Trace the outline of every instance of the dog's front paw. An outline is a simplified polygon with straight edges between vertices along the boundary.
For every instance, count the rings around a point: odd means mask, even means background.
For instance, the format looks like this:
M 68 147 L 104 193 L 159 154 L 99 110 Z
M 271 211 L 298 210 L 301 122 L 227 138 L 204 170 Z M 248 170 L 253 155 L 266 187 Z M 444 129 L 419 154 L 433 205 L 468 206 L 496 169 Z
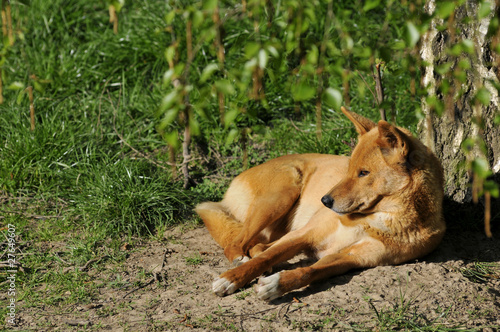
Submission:
M 260 277 L 258 283 L 254 286 L 254 290 L 257 294 L 257 297 L 262 300 L 267 301 L 271 301 L 283 295 L 279 288 L 280 273 L 276 273 L 267 277 Z
M 231 294 L 237 289 L 236 285 L 225 278 L 217 278 L 212 284 L 212 288 L 214 293 L 219 296 L 223 296 Z

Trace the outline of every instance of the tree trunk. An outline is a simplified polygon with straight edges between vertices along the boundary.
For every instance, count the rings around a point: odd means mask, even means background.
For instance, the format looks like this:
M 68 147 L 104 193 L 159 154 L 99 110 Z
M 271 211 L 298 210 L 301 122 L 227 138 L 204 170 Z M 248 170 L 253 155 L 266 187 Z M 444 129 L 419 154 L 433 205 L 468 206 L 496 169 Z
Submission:
M 489 15 L 480 20 L 474 18 L 478 18 L 478 1 L 467 0 L 463 6 L 457 8 L 446 20 L 434 18 L 427 33 L 421 37 L 420 54 L 426 66 L 422 70 L 422 86 L 427 88 L 428 95 L 436 98 L 423 97 L 422 108 L 425 118 L 420 124 L 420 135 L 423 140 L 436 154 L 442 162 L 445 173 L 445 194 L 455 202 L 466 203 L 472 201 L 471 181 L 472 177 L 466 166 L 467 158 L 480 157 L 485 158 L 494 174 L 500 173 L 500 127 L 494 124 L 494 119 L 499 109 L 500 101 L 498 92 L 490 82 L 499 82 L 498 55 L 492 49 L 492 38 L 486 36 L 492 17 L 498 15 L 499 5 L 492 2 L 492 9 Z M 481 151 L 480 145 L 476 144 L 468 156 L 464 151 L 462 144 L 466 138 L 482 139 L 486 146 L 486 152 Z M 474 48 L 453 54 L 447 50 L 466 39 L 474 43 Z M 486 89 L 490 96 L 489 103 L 482 104 L 476 96 L 480 89 Z M 427 0 L 424 10 L 431 15 L 435 10 L 437 0 Z M 434 110 L 439 109 L 436 103 L 443 106 L 442 116 L 437 116 Z M 461 70 L 464 75 L 463 81 L 457 80 L 457 75 Z M 435 27 L 439 25 L 446 25 L 447 29 L 440 31 Z M 467 23 L 463 23 L 463 18 L 473 18 Z M 447 63 L 451 66 L 447 73 L 444 69 Z M 463 67 L 468 59 L 471 68 Z M 450 83 L 447 87 L 443 87 L 443 83 Z

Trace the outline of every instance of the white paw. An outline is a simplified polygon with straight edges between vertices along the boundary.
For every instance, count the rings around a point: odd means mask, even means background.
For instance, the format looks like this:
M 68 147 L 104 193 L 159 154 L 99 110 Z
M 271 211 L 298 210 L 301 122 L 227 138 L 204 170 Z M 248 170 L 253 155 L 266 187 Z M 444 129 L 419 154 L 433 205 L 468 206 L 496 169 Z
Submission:
M 258 283 L 254 286 L 254 290 L 257 294 L 257 297 L 262 300 L 267 301 L 271 301 L 281 296 L 282 294 L 279 289 L 279 284 L 280 276 L 279 272 L 274 274 L 267 277 L 260 277 Z
M 235 267 L 237 267 L 249 261 L 251 259 L 247 256 L 239 256 L 232 261 L 232 265 Z
M 214 293 L 219 296 L 223 296 L 231 294 L 236 290 L 236 285 L 225 278 L 217 278 L 212 284 L 212 288 Z

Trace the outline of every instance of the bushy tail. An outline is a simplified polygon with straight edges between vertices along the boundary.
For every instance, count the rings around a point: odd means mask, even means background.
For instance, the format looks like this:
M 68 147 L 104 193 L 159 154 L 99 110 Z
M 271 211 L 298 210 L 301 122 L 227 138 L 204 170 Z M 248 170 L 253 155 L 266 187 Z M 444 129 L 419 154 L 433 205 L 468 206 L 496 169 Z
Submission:
M 241 231 L 242 227 L 242 223 L 233 218 L 224 206 L 224 204 L 212 202 L 205 202 L 196 206 L 195 209 L 196 213 L 201 217 L 211 235 L 220 246 L 224 248 L 234 240 Z

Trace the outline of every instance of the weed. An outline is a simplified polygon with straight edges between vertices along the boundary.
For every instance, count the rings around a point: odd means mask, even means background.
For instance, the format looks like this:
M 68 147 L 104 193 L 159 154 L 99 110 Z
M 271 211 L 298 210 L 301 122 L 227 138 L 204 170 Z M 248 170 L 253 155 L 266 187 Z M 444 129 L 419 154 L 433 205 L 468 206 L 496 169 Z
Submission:
M 185 258 L 186 264 L 191 265 L 198 265 L 202 263 L 203 261 L 203 257 L 197 252 L 190 256 L 186 257 Z
M 376 330 L 381 331 L 407 330 L 416 331 L 449 331 L 450 329 L 438 321 L 442 320 L 449 312 L 451 306 L 441 312 L 441 313 L 437 318 L 430 320 L 424 315 L 417 312 L 414 303 L 418 296 L 407 300 L 406 292 L 400 287 L 399 297 L 392 307 L 377 308 L 369 296 L 365 295 L 364 299 L 373 311 L 375 315 Z M 408 285 L 409 280 L 407 279 L 404 284 Z
M 496 279 L 500 278 L 500 267 L 498 263 L 490 262 L 474 262 L 467 267 L 461 268 L 460 271 L 463 276 L 467 278 L 473 282 L 480 283 L 488 282 L 488 280 L 492 279 Z
M 251 289 L 245 289 L 247 290 L 242 290 L 235 295 L 236 299 L 240 300 L 244 300 L 246 298 L 252 293 Z

